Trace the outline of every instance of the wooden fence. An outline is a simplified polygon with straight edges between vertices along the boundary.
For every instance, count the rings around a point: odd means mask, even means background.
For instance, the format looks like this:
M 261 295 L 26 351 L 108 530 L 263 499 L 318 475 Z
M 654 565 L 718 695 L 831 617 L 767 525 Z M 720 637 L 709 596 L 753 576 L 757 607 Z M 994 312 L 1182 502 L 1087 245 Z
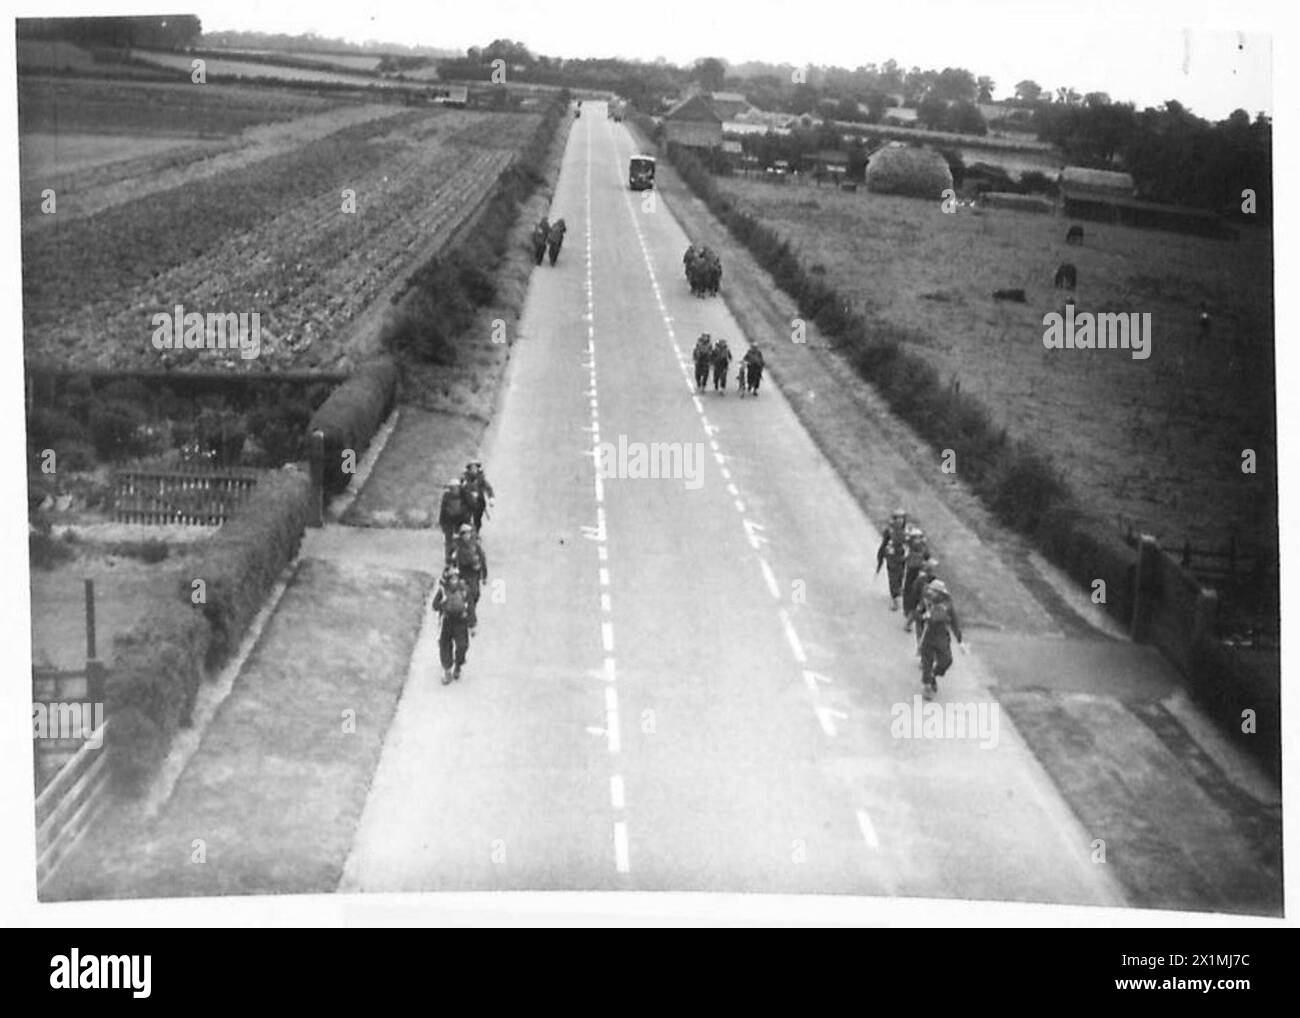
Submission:
M 154 470 L 117 470 L 113 476 L 114 519 L 118 522 L 150 524 L 181 524 L 211 526 L 221 526 L 249 496 L 257 483 L 257 474 L 249 471 L 216 470 L 201 466 Z
M 33 711 L 39 704 L 48 710 L 46 736 L 38 739 L 34 728 L 33 743 L 36 786 L 35 813 L 38 886 L 43 885 L 69 850 L 111 800 L 110 777 L 105 748 L 108 725 L 103 719 L 105 669 L 96 652 L 95 601 L 94 582 L 87 578 L 85 588 L 86 660 L 84 668 L 75 671 L 33 666 Z M 80 732 L 64 731 L 64 721 L 76 718 Z M 94 730 L 87 732 L 87 721 Z

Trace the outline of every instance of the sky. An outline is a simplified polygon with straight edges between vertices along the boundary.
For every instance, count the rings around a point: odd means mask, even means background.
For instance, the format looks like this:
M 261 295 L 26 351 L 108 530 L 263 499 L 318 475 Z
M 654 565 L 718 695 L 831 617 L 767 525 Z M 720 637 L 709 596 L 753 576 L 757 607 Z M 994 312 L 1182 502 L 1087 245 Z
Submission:
M 563 57 L 616 56 L 687 64 L 702 56 L 718 56 L 732 63 L 754 60 L 852 67 L 893 58 L 905 68 L 958 66 L 995 79 L 998 99 L 1009 95 L 1015 83 L 1027 77 L 1050 89 L 1067 84 L 1081 92 L 1102 91 L 1142 108 L 1174 98 L 1202 116 L 1217 120 L 1237 108 L 1273 114 L 1273 32 L 1288 25 L 1287 0 L 887 0 L 642 0 L 370 0 L 360 3 L 287 3 L 274 0 L 228 0 L 132 5 L 104 0 L 67 4 L 56 1 L 17 14 L 193 12 L 208 30 L 243 29 L 462 48 L 503 37 L 522 41 L 534 52 Z

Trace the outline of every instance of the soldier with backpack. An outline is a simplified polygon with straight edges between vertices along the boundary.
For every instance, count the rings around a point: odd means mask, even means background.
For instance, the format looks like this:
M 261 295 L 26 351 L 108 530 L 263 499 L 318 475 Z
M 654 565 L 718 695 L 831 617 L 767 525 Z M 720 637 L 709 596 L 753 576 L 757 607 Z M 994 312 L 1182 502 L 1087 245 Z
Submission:
M 742 360 L 745 371 L 745 380 L 743 384 L 741 394 L 744 395 L 746 388 L 753 396 L 757 396 L 764 367 L 764 357 L 757 343 L 751 343 Z
M 727 381 L 727 374 L 732 357 L 727 342 L 724 338 L 719 338 L 714 345 L 712 357 L 713 373 L 713 386 L 715 391 L 725 390 Z
M 445 541 L 444 556 L 449 558 L 457 532 L 462 524 L 472 522 L 473 517 L 472 506 L 463 489 L 460 478 L 454 478 L 447 483 L 440 505 L 438 523 L 444 534 Z
M 929 547 L 923 531 L 918 528 L 909 528 L 906 540 L 906 553 L 902 591 L 903 595 L 903 608 L 905 616 L 905 631 L 912 631 L 914 613 L 916 606 L 913 594 L 916 578 L 919 574 L 924 563 L 930 556 Z
M 920 615 L 924 612 L 926 606 L 927 588 L 932 581 L 937 580 L 937 560 L 928 557 L 922 565 L 905 597 L 905 601 L 910 601 L 911 607 L 909 622 L 919 623 Z M 919 650 L 921 631 L 918 623 L 916 631 L 917 646 Z
M 944 675 L 953 663 L 950 636 L 955 635 L 963 653 L 967 653 L 954 605 L 946 585 L 940 580 L 933 580 L 927 587 L 919 617 L 921 628 L 920 647 L 923 694 L 928 698 L 937 692 L 937 678 Z
M 698 338 L 693 351 L 693 359 L 697 389 L 702 390 L 706 388 L 713 356 L 713 343 L 709 333 L 702 333 Z
M 891 599 L 891 610 L 898 610 L 900 596 L 903 590 L 903 584 L 907 551 L 906 539 L 908 530 L 906 511 L 900 508 L 892 512 L 890 520 L 884 529 L 881 543 L 878 549 L 876 573 L 878 575 L 882 564 L 886 565 Z
M 470 603 L 468 618 L 468 623 L 471 633 L 477 626 L 477 616 L 476 611 L 481 592 L 481 584 L 486 581 L 488 572 L 486 554 L 471 524 L 467 523 L 461 525 L 450 555 L 448 564 L 455 567 L 468 590 Z
M 472 489 L 476 497 L 476 503 L 473 513 L 473 521 L 475 532 L 481 531 L 482 520 L 495 495 L 493 488 L 486 478 L 481 462 L 472 460 L 466 467 L 461 482 L 463 488 Z
M 448 565 L 445 569 L 433 598 L 432 610 L 441 616 L 439 643 L 440 659 L 443 670 L 442 684 L 446 685 L 460 678 L 469 645 L 471 603 L 469 589 L 454 565 Z

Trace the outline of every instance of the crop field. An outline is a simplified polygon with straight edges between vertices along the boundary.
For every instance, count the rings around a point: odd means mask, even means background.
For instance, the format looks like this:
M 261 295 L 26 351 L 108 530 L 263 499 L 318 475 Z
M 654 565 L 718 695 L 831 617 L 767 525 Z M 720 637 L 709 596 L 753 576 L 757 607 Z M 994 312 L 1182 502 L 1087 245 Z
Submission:
M 539 121 L 538 115 L 354 105 L 250 129 L 294 141 L 251 161 L 234 160 L 226 172 L 206 172 L 173 187 L 149 191 L 149 163 L 138 185 L 147 192 L 66 222 L 49 215 L 23 231 L 25 352 L 28 358 L 90 368 L 241 367 L 256 370 L 337 366 L 344 354 L 339 331 L 405 270 L 414 250 L 453 228 L 475 207 Z M 259 313 L 261 356 L 246 362 L 234 351 L 172 351 L 166 357 L 152 346 L 152 316 L 179 306 L 202 313 Z M 227 126 L 235 116 L 253 114 L 240 91 L 175 85 L 170 99 L 178 103 L 202 93 L 204 103 L 229 90 L 236 100 L 235 111 L 220 111 L 214 119 Z M 300 123 L 353 113 L 337 130 L 295 132 Z M 118 118 L 128 136 L 135 134 L 136 112 Z M 24 167 L 23 194 L 40 189 Z M 346 190 L 355 198 L 355 212 L 344 212 Z M 286 112 L 272 99 L 266 104 L 271 116 Z M 117 181 L 117 188 L 129 197 L 132 181 Z M 203 110 L 195 108 L 191 123 L 202 127 Z
M 341 100 L 297 92 L 229 85 L 217 87 L 181 84 L 20 76 L 18 86 L 20 136 L 36 132 L 199 137 L 215 137 L 235 134 L 254 125 L 281 122 L 337 107 Z
M 224 57 L 203 57 L 208 80 L 227 78 L 274 78 L 279 80 L 382 87 L 385 83 L 383 79 L 339 69 L 335 70 L 322 62 L 320 69 Z M 133 57 L 167 69 L 188 72 L 192 69 L 192 56 L 182 53 L 132 50 Z
M 937 368 L 942 380 L 978 397 L 1010 438 L 1030 440 L 1052 459 L 1083 504 L 1098 519 L 1157 535 L 1167 547 L 1225 548 L 1232 536 L 1244 550 L 1276 555 L 1276 447 L 1274 410 L 1272 244 L 1268 230 L 1245 230 L 1237 242 L 1085 222 L 1085 245 L 1065 246 L 1065 219 L 1009 210 L 943 214 L 938 202 L 719 178 L 721 189 L 787 238 L 805 263 L 852 300 L 873 331 L 890 335 Z M 1076 312 L 1151 312 L 1151 356 L 1140 361 L 1127 350 L 1048 350 L 1043 343 L 1045 313 L 1061 310 L 1064 291 L 1053 288 L 1055 268 L 1067 260 L 1077 266 Z M 991 292 L 1003 288 L 1025 288 L 1027 304 L 993 301 Z M 1213 316 L 1211 332 L 1202 338 L 1196 322 L 1201 300 Z M 1243 450 L 1257 452 L 1258 473 L 1243 473 Z

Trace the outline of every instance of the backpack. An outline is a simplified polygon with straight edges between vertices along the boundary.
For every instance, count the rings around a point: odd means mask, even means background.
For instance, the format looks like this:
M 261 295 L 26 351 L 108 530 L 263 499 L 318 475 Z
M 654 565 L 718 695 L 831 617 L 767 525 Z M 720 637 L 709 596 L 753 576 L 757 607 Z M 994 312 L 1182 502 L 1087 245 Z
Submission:
M 468 598 L 465 586 L 458 582 L 444 588 L 445 593 L 443 605 L 443 611 L 446 616 L 454 618 L 461 618 L 465 616 L 468 610 Z
M 457 541 L 453 554 L 457 566 L 462 575 L 468 574 L 472 575 L 478 573 L 480 569 L 480 558 L 478 547 L 473 543 L 465 545 Z
M 952 611 L 950 601 L 945 597 L 941 597 L 930 603 L 928 614 L 928 624 L 934 627 L 947 626 L 951 623 Z

